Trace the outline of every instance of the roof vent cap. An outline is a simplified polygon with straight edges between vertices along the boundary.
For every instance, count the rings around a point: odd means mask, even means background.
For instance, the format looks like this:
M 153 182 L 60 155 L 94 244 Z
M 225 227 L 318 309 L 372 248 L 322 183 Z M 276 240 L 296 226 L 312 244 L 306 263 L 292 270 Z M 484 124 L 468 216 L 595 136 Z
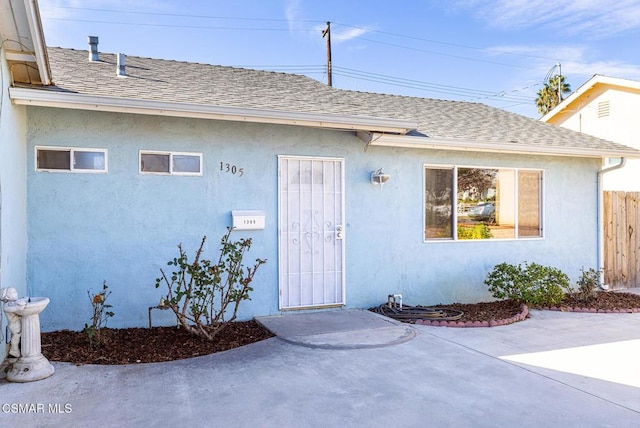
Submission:
M 99 61 L 98 46 L 98 37 L 96 36 L 88 36 L 88 43 L 90 47 L 89 54 L 89 61 L 96 62 L 94 61 Z
M 121 53 L 117 53 L 117 76 L 126 76 L 126 64 L 125 60 L 126 58 L 125 54 Z

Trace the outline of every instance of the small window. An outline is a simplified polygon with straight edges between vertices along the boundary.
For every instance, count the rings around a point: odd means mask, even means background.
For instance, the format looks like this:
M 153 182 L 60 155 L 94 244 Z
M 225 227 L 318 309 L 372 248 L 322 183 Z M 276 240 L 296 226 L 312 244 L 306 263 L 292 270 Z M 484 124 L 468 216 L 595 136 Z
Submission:
M 202 175 L 202 153 L 196 153 L 160 152 L 148 152 L 140 151 L 140 172 L 147 174 L 188 175 Z
M 107 172 L 107 150 L 103 149 L 88 149 L 70 148 L 48 147 L 36 147 L 36 170 L 41 171 L 56 171 L 79 172 Z
M 159 173 L 163 173 L 170 174 L 170 154 L 142 153 L 141 153 L 141 172 Z

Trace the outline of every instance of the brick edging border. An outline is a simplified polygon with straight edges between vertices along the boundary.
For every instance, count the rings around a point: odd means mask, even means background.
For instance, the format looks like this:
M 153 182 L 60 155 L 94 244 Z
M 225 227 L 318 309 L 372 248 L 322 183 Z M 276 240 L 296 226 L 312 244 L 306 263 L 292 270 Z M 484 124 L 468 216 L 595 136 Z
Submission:
M 609 310 L 589 308 L 573 307 L 560 307 L 553 306 L 549 307 L 541 307 L 537 309 L 544 310 L 567 312 L 592 313 L 640 313 L 640 308 L 619 309 Z
M 448 327 L 463 328 L 486 327 L 496 327 L 511 324 L 523 320 L 528 316 L 529 312 L 528 305 L 522 304 L 520 313 L 511 317 L 506 319 L 485 321 L 450 321 L 428 320 L 415 320 L 415 325 L 443 326 Z

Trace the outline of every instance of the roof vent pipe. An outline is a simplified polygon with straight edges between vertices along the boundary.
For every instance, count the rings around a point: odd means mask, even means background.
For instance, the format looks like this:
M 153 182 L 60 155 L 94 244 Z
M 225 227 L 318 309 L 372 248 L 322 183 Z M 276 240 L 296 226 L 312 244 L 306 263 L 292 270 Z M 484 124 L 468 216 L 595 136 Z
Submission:
M 89 61 L 96 62 L 94 61 L 99 61 L 98 46 L 98 37 L 96 36 L 88 36 L 88 43 L 90 47 L 89 56 Z
M 126 76 L 126 72 L 125 65 L 126 67 L 125 58 L 125 54 L 121 53 L 117 53 L 117 76 Z

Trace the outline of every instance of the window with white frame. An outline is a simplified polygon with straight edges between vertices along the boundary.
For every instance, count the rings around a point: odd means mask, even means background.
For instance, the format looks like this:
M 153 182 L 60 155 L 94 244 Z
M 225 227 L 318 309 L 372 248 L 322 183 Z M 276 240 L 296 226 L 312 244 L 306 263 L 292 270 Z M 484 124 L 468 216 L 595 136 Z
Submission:
M 186 175 L 202 175 L 202 153 L 171 152 L 151 151 L 140 151 L 140 172 L 146 174 Z
M 74 172 L 101 173 L 107 172 L 107 149 L 57 147 L 36 146 L 36 171 Z
M 489 168 L 446 166 L 425 166 L 424 181 L 425 206 L 424 235 L 425 240 L 516 239 L 542 237 L 542 171 L 507 168 Z

